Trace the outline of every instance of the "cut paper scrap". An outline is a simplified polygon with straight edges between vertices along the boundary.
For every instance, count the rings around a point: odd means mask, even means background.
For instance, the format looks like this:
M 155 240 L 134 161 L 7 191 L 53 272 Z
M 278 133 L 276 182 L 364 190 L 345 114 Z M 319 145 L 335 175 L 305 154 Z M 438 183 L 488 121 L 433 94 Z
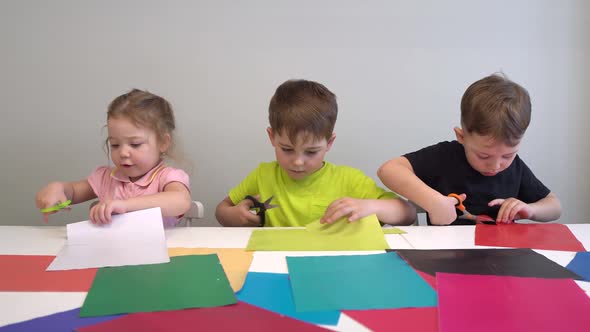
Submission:
M 570 270 L 574 272 L 585 280 L 590 282 L 590 252 L 577 252 L 573 260 L 565 267 Z
M 18 255 L 0 255 L 0 291 L 23 291 L 34 292 L 39 291 L 50 292 L 85 292 L 89 290 L 96 273 L 97 269 L 90 269 L 66 271 L 46 271 L 46 268 L 56 256 Z
M 271 312 L 245 303 L 240 302 L 234 305 L 219 307 L 178 310 L 172 311 L 150 312 L 132 314 L 107 322 L 77 329 L 76 332 L 121 332 L 134 331 L 151 332 L 172 331 L 179 332 L 210 331 L 233 332 L 237 331 L 246 332 L 307 331 L 330 331 L 323 328 Z
M 93 284 L 84 302 L 81 312 L 81 317 L 152 311 L 171 310 L 190 308 L 220 306 L 231 304 L 237 301 L 216 254 L 172 257 L 169 264 L 161 264 L 107 268 L 101 268 L 97 273 Z
M 506 247 L 569 251 L 585 251 L 584 246 L 564 224 L 520 224 L 514 223 L 512 224 L 503 224 L 493 225 L 477 224 L 475 234 L 475 244 L 482 246 Z
M 590 324 L 590 299 L 582 289 L 571 279 L 550 279 L 498 276 L 470 275 L 458 274 L 436 273 L 439 301 L 439 328 L 441 332 L 477 331 L 481 332 L 494 331 L 512 332 L 531 331 L 540 332 L 559 331 L 578 332 L 587 331 Z
M 168 252 L 171 257 L 176 256 L 213 254 L 217 254 L 222 266 L 234 292 L 239 291 L 243 285 L 251 263 L 253 258 L 253 252 L 249 252 L 243 249 L 235 248 L 169 248 Z
M 436 306 L 437 298 L 435 291 L 404 261 L 395 252 L 381 254 L 345 256 L 286 257 L 296 309 L 301 312 L 312 311 L 341 310 L 347 309 L 357 310 Z
M 438 272 L 467 274 L 494 275 L 551 278 L 558 278 L 581 279 L 578 275 L 540 254 L 530 249 L 442 249 L 438 250 L 397 250 L 395 251 L 413 267 L 433 276 Z
M 71 310 L 57 313 L 50 315 L 0 327 L 0 332 L 13 332 L 58 331 L 72 331 L 77 328 L 112 320 L 121 317 L 121 315 L 79 318 L 80 308 Z
M 67 241 L 47 270 L 64 270 L 103 267 L 166 263 L 170 261 L 167 251 L 167 247 L 160 208 L 158 207 L 113 216 L 111 224 L 105 225 L 95 225 L 88 221 L 67 224 Z
M 379 223 L 375 215 L 371 215 L 354 222 L 349 222 L 341 220 L 332 224 L 320 224 L 319 220 L 310 224 L 304 229 L 275 229 L 271 228 L 259 229 L 253 231 L 247 246 L 247 250 L 254 251 L 327 251 L 368 250 L 381 250 L 389 248 Z
M 406 234 L 407 232 L 398 228 L 393 227 L 390 227 L 386 228 L 382 228 L 383 233 L 386 234 Z
M 438 312 L 436 307 L 426 307 L 422 308 L 388 309 L 358 310 L 347 310 L 342 312 L 374 332 L 404 331 L 405 332 L 438 332 Z
M 315 324 L 332 325 L 337 325 L 340 316 L 340 312 L 335 310 L 330 311 L 300 312 L 296 312 L 288 274 L 270 273 L 250 272 L 247 277 L 246 282 L 242 290 L 236 294 L 239 300 L 292 318 Z

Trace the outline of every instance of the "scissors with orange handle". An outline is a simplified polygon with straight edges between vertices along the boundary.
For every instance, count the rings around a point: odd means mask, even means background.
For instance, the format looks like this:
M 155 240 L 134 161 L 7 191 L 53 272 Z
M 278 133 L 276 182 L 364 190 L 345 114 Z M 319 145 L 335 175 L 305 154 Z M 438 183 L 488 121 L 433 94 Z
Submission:
M 496 221 L 489 216 L 485 215 L 473 215 L 467 210 L 463 204 L 463 200 L 459 194 L 452 193 L 447 196 L 457 199 L 458 202 L 455 207 L 463 213 L 457 218 L 460 219 L 470 220 L 479 223 L 496 225 Z

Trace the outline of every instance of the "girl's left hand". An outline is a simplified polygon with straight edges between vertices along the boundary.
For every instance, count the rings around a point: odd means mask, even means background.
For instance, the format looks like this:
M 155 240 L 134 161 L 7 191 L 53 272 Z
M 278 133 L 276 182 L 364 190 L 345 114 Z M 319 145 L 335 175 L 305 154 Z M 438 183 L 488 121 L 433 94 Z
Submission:
M 345 197 L 332 202 L 328 207 L 324 215 L 320 220 L 321 223 L 332 223 L 343 217 L 348 216 L 347 221 L 352 222 L 369 215 L 371 211 L 371 202 L 367 200 Z
M 107 201 L 102 201 L 93 206 L 90 210 L 90 219 L 93 224 L 109 224 L 112 220 L 112 214 L 119 214 L 127 212 L 124 200 L 109 200 Z
M 533 211 L 531 207 L 527 204 L 515 198 L 508 198 L 506 199 L 495 199 L 489 202 L 488 206 L 492 206 L 501 205 L 499 211 L 497 215 L 496 222 L 501 223 L 508 223 L 513 221 L 516 219 L 530 219 L 533 215 Z

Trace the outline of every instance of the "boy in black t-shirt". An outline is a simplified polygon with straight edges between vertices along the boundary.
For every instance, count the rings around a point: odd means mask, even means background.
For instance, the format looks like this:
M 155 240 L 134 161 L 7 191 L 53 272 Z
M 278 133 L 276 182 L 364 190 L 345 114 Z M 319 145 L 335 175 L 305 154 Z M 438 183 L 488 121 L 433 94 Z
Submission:
M 475 215 L 490 215 L 498 222 L 509 222 L 516 219 L 528 219 L 536 221 L 550 221 L 558 219 L 561 213 L 561 206 L 558 197 L 538 180 L 517 154 L 521 140 L 530 122 L 531 112 L 530 96 L 524 88 L 500 75 L 491 75 L 472 84 L 463 95 L 461 102 L 461 127 L 454 127 L 456 141 L 439 143 L 388 161 L 378 170 L 378 176 L 387 187 L 413 201 L 427 211 L 429 224 L 442 225 L 474 224 L 467 220 L 458 220 L 455 207 L 457 199 L 447 196 L 452 193 L 460 194 L 468 211 Z

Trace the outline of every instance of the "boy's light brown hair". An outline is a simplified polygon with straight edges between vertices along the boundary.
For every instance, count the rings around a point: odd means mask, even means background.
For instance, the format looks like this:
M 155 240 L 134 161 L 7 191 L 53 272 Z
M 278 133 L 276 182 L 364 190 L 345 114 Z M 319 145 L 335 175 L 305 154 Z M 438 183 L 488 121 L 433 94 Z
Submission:
M 510 146 L 514 146 L 518 144 L 523 136 L 530 122 L 531 116 L 531 104 L 529 95 L 526 89 L 507 78 L 502 74 L 495 74 L 479 80 L 470 85 L 463 95 L 461 102 L 461 124 L 467 132 L 485 136 L 489 136 Z
M 312 138 L 316 140 L 324 138 L 328 140 L 331 138 L 337 117 L 338 109 L 335 95 L 323 85 L 316 82 L 304 80 L 288 80 L 279 86 L 271 99 L 269 107 L 269 123 L 275 134 L 280 135 L 285 132 L 292 143 L 296 143 L 299 134 L 306 135 L 302 139 Z

